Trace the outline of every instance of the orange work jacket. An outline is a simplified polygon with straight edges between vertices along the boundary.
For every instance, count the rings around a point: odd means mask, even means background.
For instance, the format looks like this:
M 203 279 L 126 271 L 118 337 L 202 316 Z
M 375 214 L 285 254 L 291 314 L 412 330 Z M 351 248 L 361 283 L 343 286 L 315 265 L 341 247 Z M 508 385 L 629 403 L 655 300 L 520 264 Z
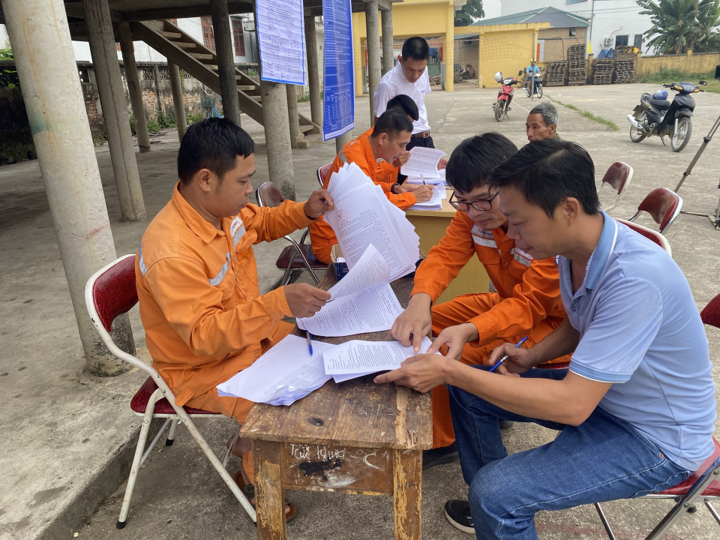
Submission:
M 390 189 L 395 181 L 390 174 L 397 178 L 397 170 L 390 164 L 383 161 L 380 165 L 374 156 L 369 139 L 370 130 L 344 146 L 342 151 L 337 155 L 322 187 L 327 188 L 331 174 L 338 171 L 346 163 L 355 163 L 377 185 L 381 186 L 389 201 L 404 211 L 418 201 L 411 192 L 398 194 L 393 194 Z M 330 260 L 330 250 L 333 245 L 339 243 L 330 225 L 321 217 L 310 224 L 309 230 L 313 252 L 318 260 L 327 264 Z
M 262 241 L 271 241 L 308 225 L 311 220 L 304 214 L 304 205 L 288 201 L 275 208 L 247 205 L 236 218 L 222 218 L 222 230 L 218 230 L 195 211 L 181 195 L 177 184 L 171 200 L 153 220 L 143 235 L 136 257 L 136 280 L 141 318 L 146 334 L 147 347 L 153 359 L 153 364 L 176 395 L 176 402 L 181 406 L 251 365 L 261 354 L 262 342 L 283 317 L 292 315 L 282 287 L 263 295 L 259 295 L 258 274 L 252 245 Z
M 543 319 L 556 318 L 559 324 L 566 316 L 560 293 L 558 270 L 554 259 L 535 260 L 515 246 L 515 242 L 500 227 L 490 231 L 483 231 L 465 214 L 458 211 L 448 227 L 445 236 L 438 245 L 433 247 L 417 271 L 412 294 L 427 293 L 434 303 L 475 253 L 495 286 L 500 301 L 487 312 L 479 314 L 470 321 L 478 328 L 479 340 L 470 345 L 482 346 L 498 338 L 509 338 L 530 333 Z

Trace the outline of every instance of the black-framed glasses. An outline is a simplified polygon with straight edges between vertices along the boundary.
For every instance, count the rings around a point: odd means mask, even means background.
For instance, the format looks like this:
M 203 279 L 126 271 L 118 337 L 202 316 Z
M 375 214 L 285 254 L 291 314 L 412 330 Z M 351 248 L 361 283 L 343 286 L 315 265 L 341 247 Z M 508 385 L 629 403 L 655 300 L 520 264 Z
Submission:
M 496 191 L 492 197 L 488 199 L 481 199 L 470 202 L 461 202 L 456 199 L 454 190 L 448 201 L 448 203 L 456 209 L 468 212 L 470 206 L 478 212 L 485 212 L 491 209 L 493 200 L 497 197 L 499 191 Z

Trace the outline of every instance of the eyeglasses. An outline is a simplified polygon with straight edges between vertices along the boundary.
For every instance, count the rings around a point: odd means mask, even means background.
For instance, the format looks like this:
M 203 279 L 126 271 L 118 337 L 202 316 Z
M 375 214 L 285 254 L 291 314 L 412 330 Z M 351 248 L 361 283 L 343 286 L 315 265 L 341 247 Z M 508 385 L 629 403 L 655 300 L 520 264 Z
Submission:
M 448 201 L 450 205 L 459 210 L 467 212 L 470 206 L 478 212 L 485 212 L 491 209 L 493 200 L 497 197 L 499 191 L 497 191 L 490 199 L 481 199 L 470 202 L 461 202 L 456 199 L 454 191 Z

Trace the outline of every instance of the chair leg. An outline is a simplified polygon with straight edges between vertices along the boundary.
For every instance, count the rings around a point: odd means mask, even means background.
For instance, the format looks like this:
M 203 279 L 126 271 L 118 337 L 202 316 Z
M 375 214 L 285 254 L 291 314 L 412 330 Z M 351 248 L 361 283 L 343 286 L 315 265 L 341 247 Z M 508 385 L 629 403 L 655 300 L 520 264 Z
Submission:
M 291 260 L 286 269 L 282 279 L 283 286 L 287 286 L 292 276 L 292 260 Z
M 179 418 L 172 421 L 172 422 L 166 443 L 166 446 L 170 446 L 173 444 L 176 431 L 179 422 Z
M 123 501 L 119 518 L 116 527 L 121 530 L 125 527 L 130 504 L 135 484 L 141 463 L 148 434 L 155 406 L 155 402 L 162 397 L 161 389 L 157 389 L 152 395 L 148 402 L 145 414 L 143 418 L 142 426 L 139 437 Z
M 706 506 L 718 524 L 720 525 L 720 515 L 710 503 L 708 500 L 704 500 L 705 506 Z
M 616 540 L 615 536 L 600 504 L 595 502 L 595 507 L 603 524 L 607 534 L 610 540 Z

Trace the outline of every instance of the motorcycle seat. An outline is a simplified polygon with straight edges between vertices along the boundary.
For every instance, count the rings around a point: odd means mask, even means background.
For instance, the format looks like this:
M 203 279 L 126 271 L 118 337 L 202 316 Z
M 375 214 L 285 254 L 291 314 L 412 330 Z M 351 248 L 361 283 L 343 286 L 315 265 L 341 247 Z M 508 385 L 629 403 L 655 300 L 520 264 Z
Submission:
M 671 105 L 670 101 L 667 100 L 655 99 L 651 97 L 646 97 L 647 102 L 653 106 L 654 107 L 660 110 L 668 109 Z

